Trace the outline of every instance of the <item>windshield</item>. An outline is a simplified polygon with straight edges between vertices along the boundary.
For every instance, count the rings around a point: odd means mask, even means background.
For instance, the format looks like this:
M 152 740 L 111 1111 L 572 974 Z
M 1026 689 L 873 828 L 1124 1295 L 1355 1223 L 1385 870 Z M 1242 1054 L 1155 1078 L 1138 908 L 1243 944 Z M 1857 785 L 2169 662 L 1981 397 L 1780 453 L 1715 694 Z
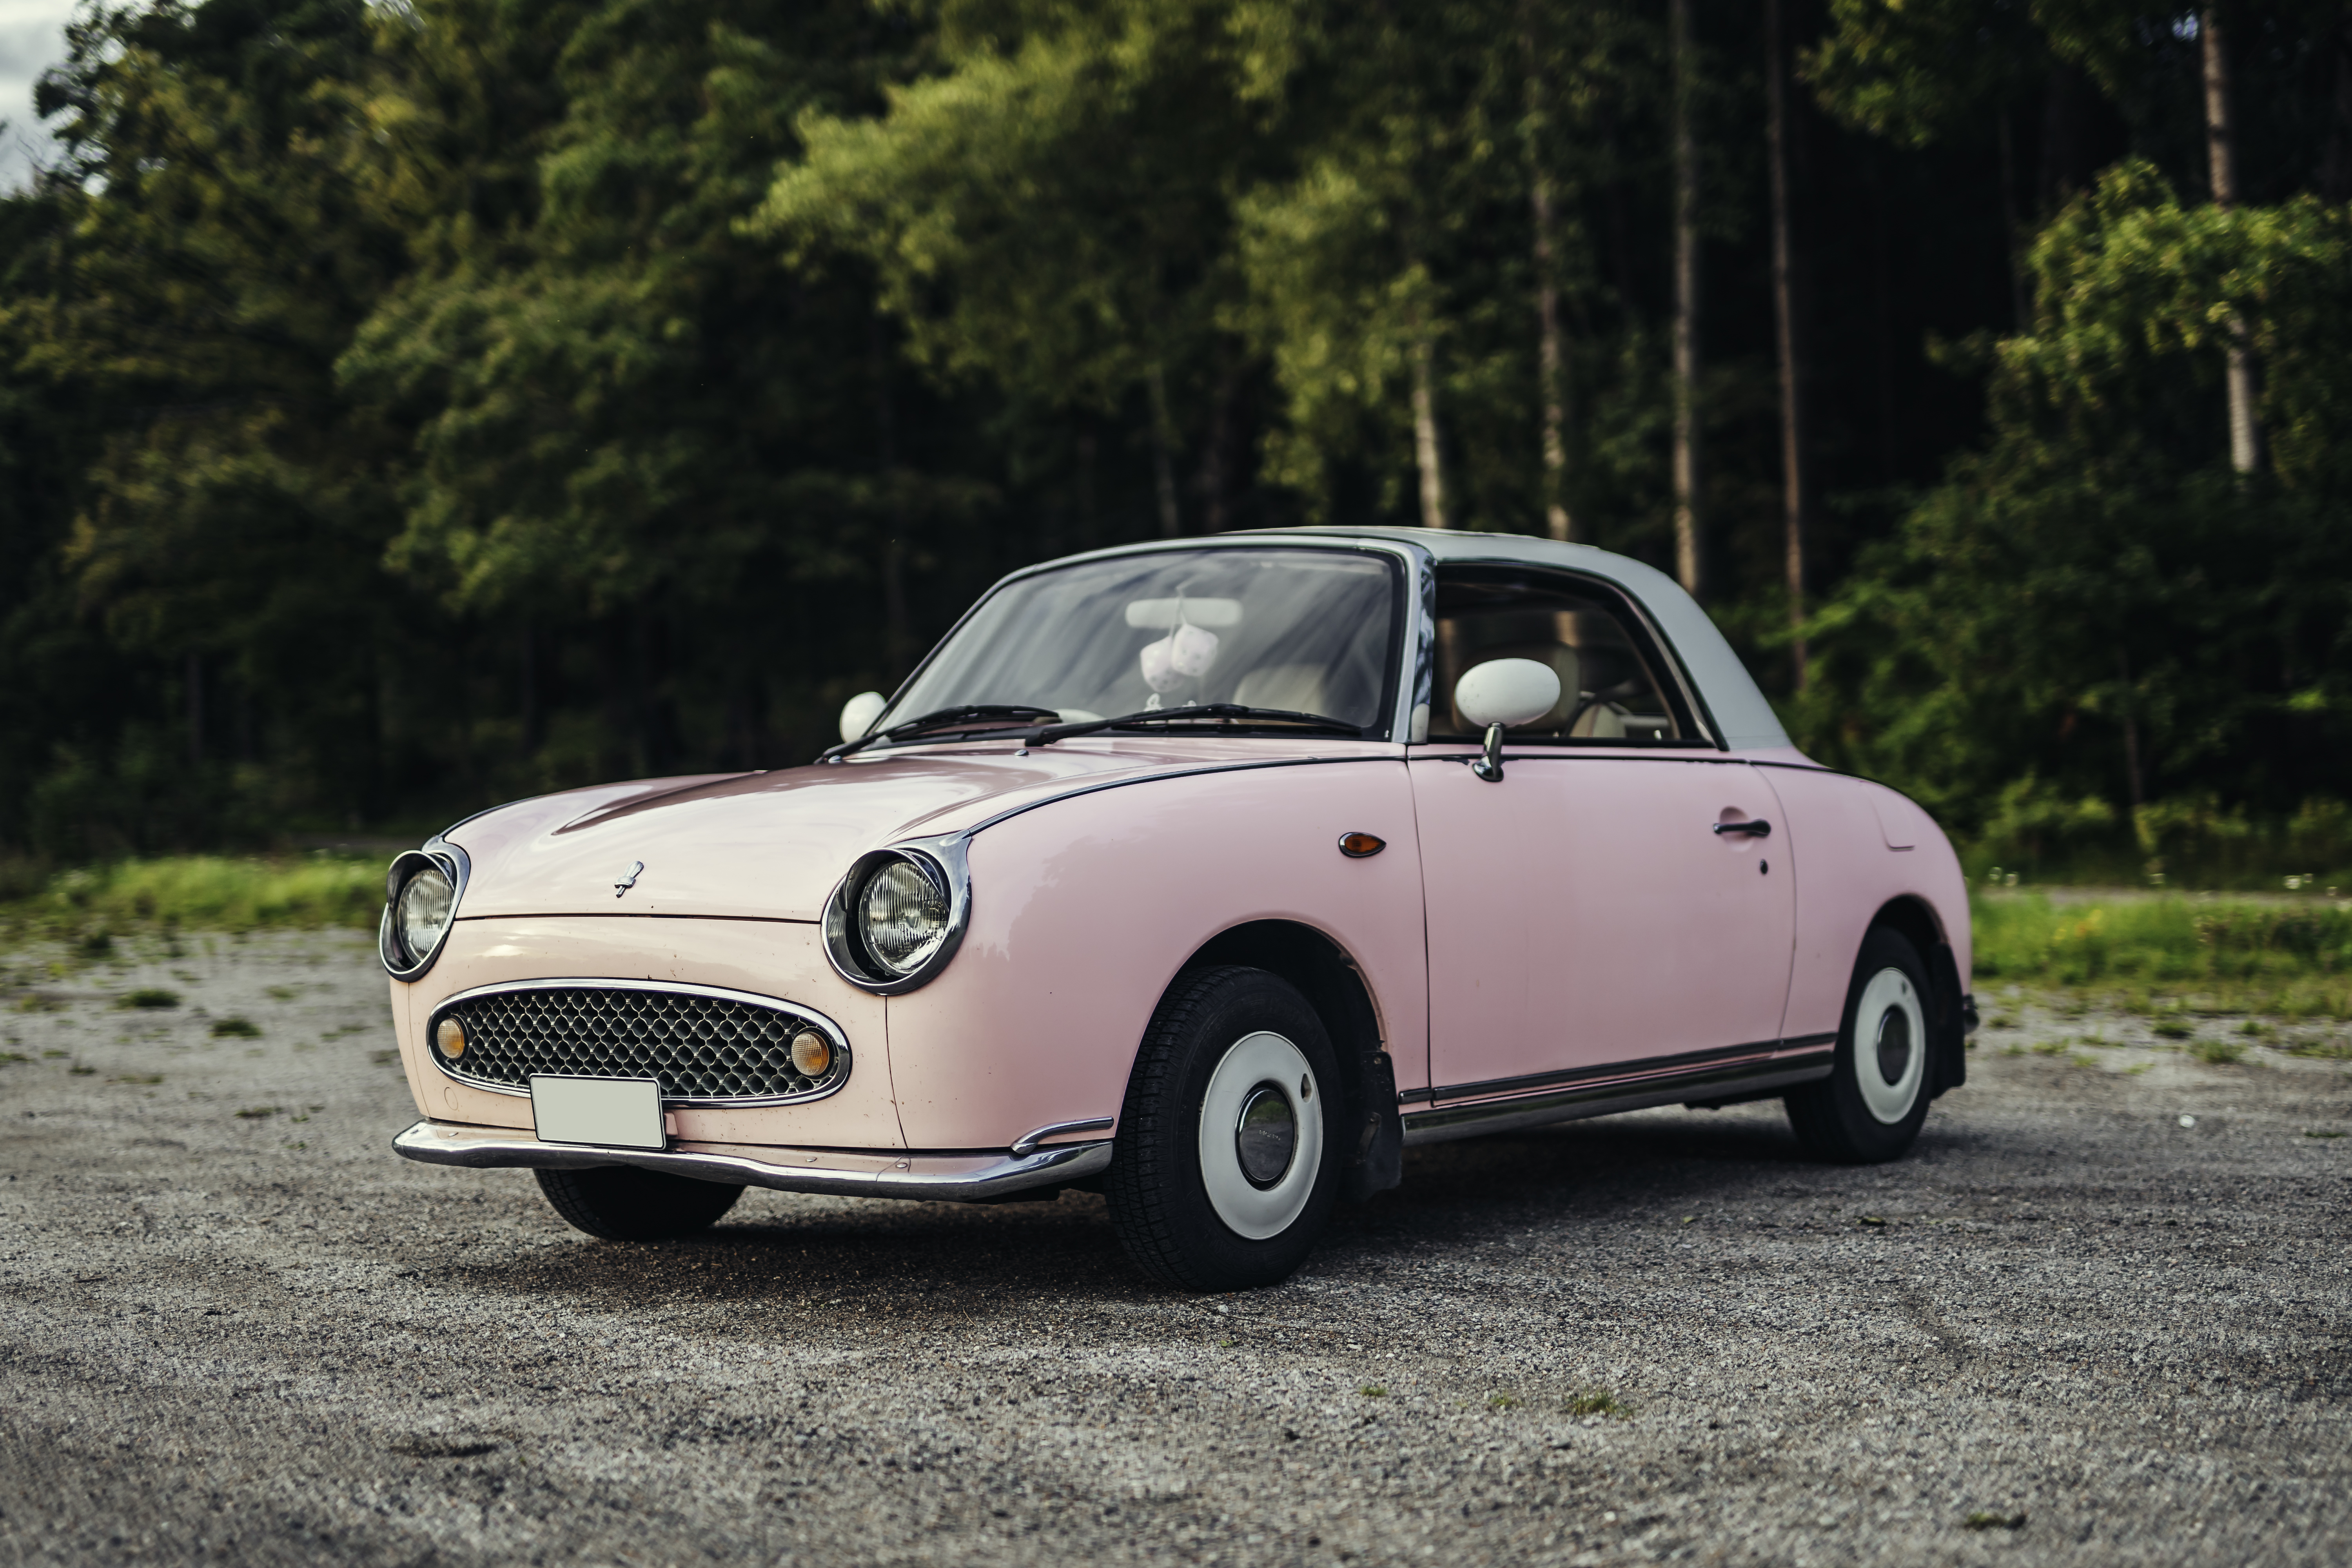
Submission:
M 989 597 L 947 640 L 877 722 L 876 729 L 964 704 L 1017 704 L 1054 710 L 1067 723 L 1210 701 L 1328 717 L 1376 732 L 1384 730 L 1400 597 L 1396 565 L 1386 557 L 1319 549 L 1206 549 L 1150 553 L 1081 563 L 1020 580 Z

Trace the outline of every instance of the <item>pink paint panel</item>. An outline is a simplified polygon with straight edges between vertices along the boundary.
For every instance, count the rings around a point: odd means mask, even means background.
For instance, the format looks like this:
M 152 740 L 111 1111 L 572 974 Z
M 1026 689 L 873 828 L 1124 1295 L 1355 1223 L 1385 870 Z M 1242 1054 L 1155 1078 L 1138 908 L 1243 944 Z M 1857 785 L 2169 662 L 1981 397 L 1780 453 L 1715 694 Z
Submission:
M 1862 939 L 1880 909 L 1904 895 L 1920 898 L 1931 909 L 1953 948 L 1964 991 L 1969 984 L 1970 952 L 1965 884 L 1956 858 L 1940 830 L 1916 804 L 1883 786 L 1850 776 L 1815 769 L 1759 769 L 1780 801 L 1797 866 L 1797 959 L 1784 1031 L 1793 1037 L 1837 1030 Z M 1892 837 L 1913 839 L 1909 849 L 1889 847 Z
M 530 1126 L 529 1100 L 460 1085 L 446 1078 L 425 1054 L 421 1030 L 434 1005 L 459 991 L 506 981 L 575 977 L 669 981 L 719 986 L 803 1004 L 838 1024 L 851 1044 L 854 1064 L 848 1082 L 835 1095 L 803 1105 L 735 1110 L 674 1111 L 677 1136 L 689 1140 L 819 1147 L 896 1148 L 904 1146 L 893 1104 L 881 1000 L 844 983 L 829 967 L 814 926 L 794 922 L 607 917 L 548 917 L 530 919 L 459 921 L 436 966 L 412 986 L 394 983 L 395 1018 L 403 1016 L 402 992 L 408 992 L 402 1050 L 421 1112 L 437 1120 L 504 1127 Z
M 1428 894 L 1432 1071 L 1441 1088 L 1776 1040 L 1789 979 L 1794 910 L 1786 837 L 1717 835 L 1717 822 L 1774 817 L 1777 803 L 1755 770 L 1743 763 L 1551 752 L 1507 760 L 1504 780 L 1488 784 L 1459 763 L 1432 757 L 1411 764 Z
M 935 982 L 887 1003 L 893 1070 L 910 1147 L 1001 1148 L 1026 1130 L 1052 1121 L 1117 1114 L 1147 1021 L 1169 982 L 1192 953 L 1222 930 L 1262 919 L 1295 921 L 1327 934 L 1356 961 L 1370 991 L 1401 1087 L 1425 1083 L 1423 948 L 1413 808 L 1402 763 L 1371 760 L 1160 779 L 1049 805 L 987 829 L 971 843 L 972 921 L 959 953 Z M 1362 860 L 1342 857 L 1336 840 L 1356 830 L 1388 840 L 1384 852 Z

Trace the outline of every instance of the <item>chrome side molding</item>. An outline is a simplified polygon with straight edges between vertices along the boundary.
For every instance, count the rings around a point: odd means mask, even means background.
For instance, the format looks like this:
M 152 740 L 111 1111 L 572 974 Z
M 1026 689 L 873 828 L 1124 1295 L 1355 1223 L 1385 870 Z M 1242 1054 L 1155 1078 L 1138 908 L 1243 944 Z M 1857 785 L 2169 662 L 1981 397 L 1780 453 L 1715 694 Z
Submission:
M 1800 1085 L 1828 1077 L 1833 1063 L 1833 1051 L 1815 1048 L 1803 1053 L 1594 1083 L 1565 1085 L 1549 1090 L 1406 1111 L 1402 1116 L 1404 1143 L 1408 1146 L 1528 1128 L 1670 1104 L 1713 1100 Z

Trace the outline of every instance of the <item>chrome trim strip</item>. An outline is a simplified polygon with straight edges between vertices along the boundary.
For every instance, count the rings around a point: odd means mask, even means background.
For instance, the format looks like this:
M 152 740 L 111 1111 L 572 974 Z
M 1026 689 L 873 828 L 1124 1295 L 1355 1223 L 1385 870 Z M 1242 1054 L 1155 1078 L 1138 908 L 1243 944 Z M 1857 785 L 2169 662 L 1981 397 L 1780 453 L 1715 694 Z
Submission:
M 467 1088 L 524 1099 L 530 1097 L 528 1088 L 512 1088 L 452 1071 L 434 1045 L 433 1034 L 444 1011 L 454 1005 L 488 996 L 539 990 L 580 989 L 625 990 L 667 994 L 683 994 L 755 1006 L 784 1013 L 816 1026 L 828 1039 L 842 1064 L 829 1084 L 802 1095 L 731 1098 L 663 1097 L 664 1107 L 680 1109 L 752 1109 L 812 1103 L 840 1091 L 854 1069 L 854 1053 L 843 1029 L 829 1017 L 799 1003 L 761 994 L 694 984 L 600 977 L 548 977 L 486 984 L 454 993 L 436 1001 L 428 1014 L 422 1042 L 424 1053 L 443 1076 Z
M 516 1130 L 473 1127 L 420 1120 L 394 1139 L 394 1151 L 411 1161 L 462 1168 L 581 1169 L 620 1164 L 728 1184 L 840 1196 L 895 1197 L 929 1201 L 983 1201 L 1040 1187 L 1064 1185 L 1101 1173 L 1110 1163 L 1112 1145 L 1108 1141 L 1051 1146 L 1023 1156 L 999 1153 L 968 1154 L 800 1149 L 751 1145 L 676 1145 L 665 1152 L 544 1143 Z
M 1553 1091 L 1438 1108 L 1403 1114 L 1403 1141 L 1408 1146 L 1538 1126 L 1739 1092 L 1794 1086 L 1828 1077 L 1832 1066 L 1828 1051 L 1800 1058 L 1776 1057 L 1760 1063 L 1746 1063 L 1632 1080 L 1583 1085 Z
M 470 879 L 470 857 L 462 847 L 436 834 L 420 849 L 404 851 L 394 857 L 386 870 L 386 900 L 379 921 L 378 960 L 392 979 L 413 983 L 432 968 L 454 931 Z M 441 868 L 453 883 L 450 919 L 430 952 L 412 967 L 396 967 L 392 961 L 393 942 L 390 920 L 397 892 L 394 878 L 402 863 L 413 855 L 427 859 Z M 398 885 L 405 885 L 406 878 L 398 878 Z
M 1433 1086 L 1428 1097 L 1439 1100 L 1485 1100 L 1574 1083 L 1661 1079 L 1683 1072 L 1702 1070 L 1734 1062 L 1759 1062 L 1775 1059 L 1777 1053 L 1810 1049 L 1820 1041 L 1767 1040 L 1654 1058 L 1631 1059 L 1460 1084 Z
M 1391 763 L 1413 760 L 1401 743 L 1377 742 L 1387 748 L 1378 752 L 1349 755 L 1297 757 L 1203 763 L 1140 775 L 1113 778 L 1092 783 L 1010 807 L 951 836 L 965 840 L 987 829 L 1031 811 L 1097 793 L 1171 780 L 1213 774 L 1286 767 L 1367 763 Z
M 1045 1124 L 1023 1134 L 1008 1147 L 1013 1155 L 1026 1155 L 1038 1147 L 1045 1139 L 1073 1133 L 1109 1130 L 1114 1124 L 1114 1118 L 1101 1117 Z

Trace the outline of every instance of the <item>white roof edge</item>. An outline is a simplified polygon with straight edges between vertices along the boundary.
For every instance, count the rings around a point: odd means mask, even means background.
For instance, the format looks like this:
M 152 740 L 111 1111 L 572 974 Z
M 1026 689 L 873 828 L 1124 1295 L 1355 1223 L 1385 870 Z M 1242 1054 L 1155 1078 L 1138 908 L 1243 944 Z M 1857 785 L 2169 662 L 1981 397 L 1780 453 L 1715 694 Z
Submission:
M 1297 541 L 1301 535 L 1337 541 L 1349 538 L 1411 542 L 1440 561 L 1522 563 L 1570 570 L 1611 583 L 1630 594 L 1647 610 L 1704 700 L 1724 744 L 1735 751 L 1789 748 L 1793 744 L 1757 683 L 1711 618 L 1673 578 L 1637 560 L 1594 547 L 1521 534 L 1393 527 L 1319 526 L 1248 531 L 1146 542 L 1086 553 L 1098 555 L 1258 538 Z

